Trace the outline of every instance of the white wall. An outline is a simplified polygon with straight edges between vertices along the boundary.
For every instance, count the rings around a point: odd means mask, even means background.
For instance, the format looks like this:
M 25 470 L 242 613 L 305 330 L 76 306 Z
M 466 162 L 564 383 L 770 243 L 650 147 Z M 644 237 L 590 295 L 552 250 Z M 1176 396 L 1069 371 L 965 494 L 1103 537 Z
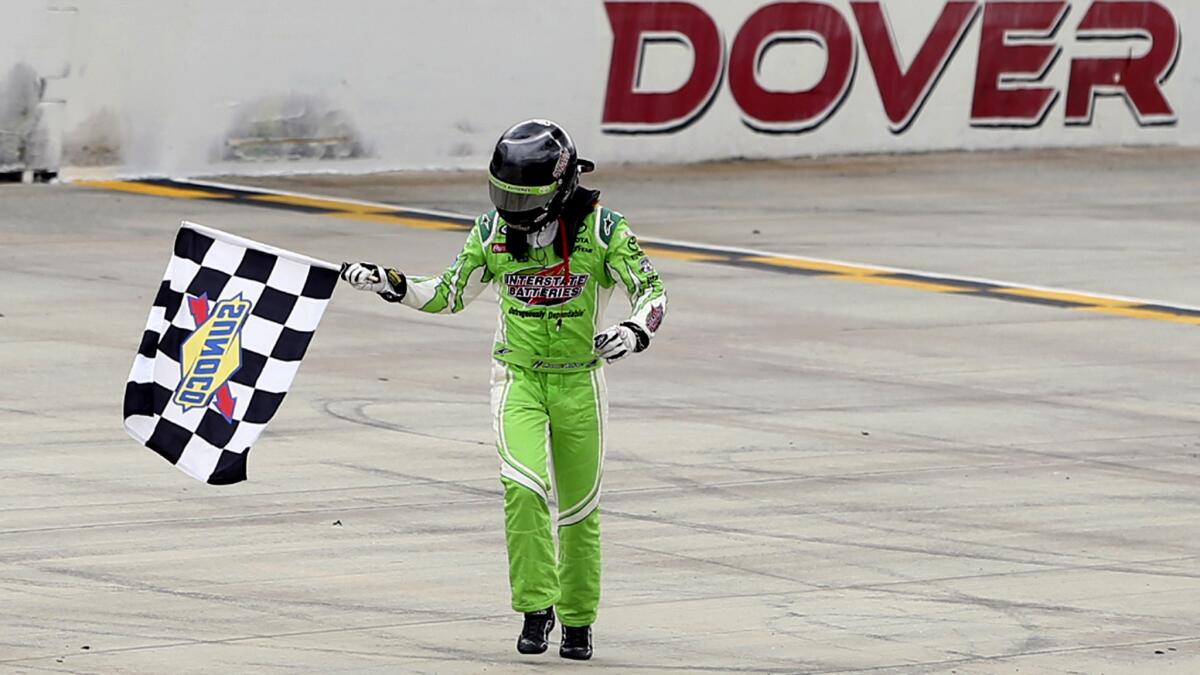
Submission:
M 1027 129 L 972 128 L 971 111 L 983 17 L 981 7 L 915 123 L 898 135 L 889 126 L 849 0 L 825 0 L 845 18 L 854 36 L 857 67 L 846 100 L 824 124 L 806 133 L 768 134 L 749 128 L 724 76 L 710 107 L 687 127 L 672 133 L 633 135 L 607 133 L 601 124 L 614 37 L 603 0 L 539 1 L 437 0 L 5 0 L 0 6 L 0 62 L 0 78 L 18 63 L 30 64 L 43 77 L 65 76 L 46 89 L 59 118 L 48 132 L 65 144 L 66 165 L 113 164 L 125 176 L 482 167 L 498 134 L 513 121 L 536 116 L 559 120 L 572 132 L 583 154 L 602 162 L 673 162 L 739 157 L 784 157 L 816 154 L 1124 144 L 1200 145 L 1200 61 L 1188 57 L 1190 30 L 1200 24 L 1200 4 L 1192 0 L 1162 0 L 1182 30 L 1183 54 L 1162 88 L 1179 119 L 1172 126 L 1142 127 L 1119 98 L 1101 98 L 1090 126 L 1066 127 L 1062 95 L 1039 126 Z M 1093 1 L 1073 0 L 1055 40 L 1063 49 L 1041 85 L 1065 90 L 1073 57 L 1142 53 L 1146 41 L 1078 42 L 1075 30 Z M 783 46 L 769 52 L 759 77 L 762 85 L 796 89 L 815 82 L 824 64 L 824 51 L 812 46 Z M 904 59 L 911 59 L 946 3 L 942 0 L 883 0 Z M 692 55 L 684 46 L 650 46 L 643 66 L 642 85 L 669 89 L 689 72 Z M 724 43 L 725 60 L 743 22 L 770 0 L 691 0 L 716 22 Z M 291 143 L 294 160 L 245 159 L 279 150 L 281 144 L 245 141 L 254 136 L 320 139 L 313 144 Z M 312 159 L 316 146 L 339 158 Z M 233 147 L 244 159 L 228 158 Z
M 62 87 L 69 75 L 70 62 L 66 54 L 74 12 L 50 7 L 41 2 L 21 1 L 0 5 L 0 171 L 27 169 L 53 169 L 58 162 L 65 104 Z

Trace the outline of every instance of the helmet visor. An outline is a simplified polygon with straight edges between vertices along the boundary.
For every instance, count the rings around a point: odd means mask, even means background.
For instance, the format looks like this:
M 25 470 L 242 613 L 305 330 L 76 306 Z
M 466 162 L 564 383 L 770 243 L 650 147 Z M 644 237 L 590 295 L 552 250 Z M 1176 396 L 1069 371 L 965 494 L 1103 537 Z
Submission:
M 498 210 L 510 212 L 537 212 L 548 206 L 553 200 L 558 188 L 557 182 L 542 186 L 524 186 L 507 183 L 489 174 L 489 194 L 492 202 Z

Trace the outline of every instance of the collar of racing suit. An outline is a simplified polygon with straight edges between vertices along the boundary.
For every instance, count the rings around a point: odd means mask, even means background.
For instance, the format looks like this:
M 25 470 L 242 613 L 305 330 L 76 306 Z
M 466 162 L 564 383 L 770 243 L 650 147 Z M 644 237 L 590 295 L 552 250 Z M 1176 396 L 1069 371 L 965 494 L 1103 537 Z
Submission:
M 531 248 L 541 248 L 550 245 L 557 240 L 559 228 L 559 221 L 555 220 L 538 230 L 526 235 L 526 239 Z

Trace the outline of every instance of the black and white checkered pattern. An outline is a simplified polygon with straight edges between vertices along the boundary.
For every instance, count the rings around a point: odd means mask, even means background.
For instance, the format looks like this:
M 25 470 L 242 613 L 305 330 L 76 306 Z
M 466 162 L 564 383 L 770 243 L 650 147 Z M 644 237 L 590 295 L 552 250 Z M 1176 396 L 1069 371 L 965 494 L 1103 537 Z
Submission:
M 192 477 L 213 484 L 228 484 L 245 480 L 247 453 L 280 405 L 291 384 L 337 282 L 337 266 L 184 221 L 177 235 L 172 258 L 157 293 L 126 388 L 124 399 L 124 426 L 129 434 Z M 188 410 L 172 401 L 182 378 L 181 346 L 198 327 L 189 308 L 189 299 L 206 296 L 210 307 L 239 295 L 253 305 L 241 329 L 241 365 L 226 383 L 234 401 L 231 421 L 219 411 L 216 399 L 207 407 Z

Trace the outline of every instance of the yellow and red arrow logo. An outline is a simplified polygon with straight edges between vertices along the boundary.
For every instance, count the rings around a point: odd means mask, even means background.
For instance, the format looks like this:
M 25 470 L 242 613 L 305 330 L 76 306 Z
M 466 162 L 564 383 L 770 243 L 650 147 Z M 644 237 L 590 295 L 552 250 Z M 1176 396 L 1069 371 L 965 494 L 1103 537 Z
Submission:
M 210 405 L 215 401 L 217 409 L 227 422 L 231 423 L 236 401 L 229 390 L 228 381 L 241 367 L 241 332 L 253 304 L 242 298 L 241 293 L 231 299 L 220 301 L 211 306 L 206 294 L 199 297 L 187 297 L 188 306 L 197 328 L 182 345 L 180 354 L 181 378 L 173 399 L 185 412 Z

